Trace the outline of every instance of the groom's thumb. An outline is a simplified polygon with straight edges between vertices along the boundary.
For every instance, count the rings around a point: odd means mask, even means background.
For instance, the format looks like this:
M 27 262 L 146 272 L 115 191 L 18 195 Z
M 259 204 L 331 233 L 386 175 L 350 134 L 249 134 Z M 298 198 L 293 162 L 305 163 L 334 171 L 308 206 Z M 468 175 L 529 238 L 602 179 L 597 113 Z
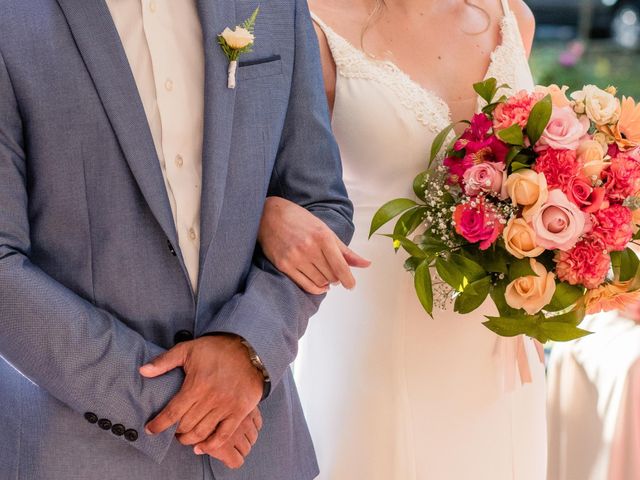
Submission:
M 164 353 L 160 355 L 150 362 L 140 367 L 139 371 L 142 376 L 149 378 L 153 378 L 164 374 L 176 368 L 184 365 L 186 351 L 183 344 L 176 346 Z

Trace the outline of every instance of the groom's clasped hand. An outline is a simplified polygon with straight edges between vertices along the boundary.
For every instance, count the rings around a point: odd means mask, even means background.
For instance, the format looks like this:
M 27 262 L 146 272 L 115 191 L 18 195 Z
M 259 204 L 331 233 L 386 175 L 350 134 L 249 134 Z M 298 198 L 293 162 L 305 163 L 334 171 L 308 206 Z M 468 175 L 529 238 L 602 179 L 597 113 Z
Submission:
M 263 374 L 252 364 L 240 337 L 229 335 L 206 336 L 179 344 L 140 368 L 140 373 L 146 378 L 154 378 L 180 367 L 184 370 L 185 378 L 181 389 L 159 414 L 146 425 L 147 434 L 156 435 L 177 424 L 176 436 L 180 443 L 194 447 L 194 452 L 199 455 L 207 454 L 221 461 L 229 468 L 240 468 L 257 440 L 262 426 L 262 419 L 258 406 L 263 394 L 264 384 Z

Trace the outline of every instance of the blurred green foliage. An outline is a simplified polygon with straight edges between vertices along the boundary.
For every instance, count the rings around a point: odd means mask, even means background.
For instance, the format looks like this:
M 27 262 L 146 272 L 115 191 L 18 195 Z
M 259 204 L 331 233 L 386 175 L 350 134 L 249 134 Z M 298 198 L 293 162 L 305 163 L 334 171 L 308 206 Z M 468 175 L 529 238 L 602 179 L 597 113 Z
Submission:
M 612 85 L 618 88 L 619 94 L 640 98 L 640 52 L 631 52 L 623 50 L 607 41 L 591 41 L 582 55 L 576 55 L 575 64 L 571 66 L 562 65 L 574 63 L 570 61 L 566 61 L 567 53 L 572 48 L 567 43 L 543 41 L 537 41 L 534 46 L 531 58 L 531 67 L 537 84 L 546 85 L 554 83 L 560 85 L 568 85 L 571 90 L 578 89 L 587 84 L 594 84 L 602 88 Z

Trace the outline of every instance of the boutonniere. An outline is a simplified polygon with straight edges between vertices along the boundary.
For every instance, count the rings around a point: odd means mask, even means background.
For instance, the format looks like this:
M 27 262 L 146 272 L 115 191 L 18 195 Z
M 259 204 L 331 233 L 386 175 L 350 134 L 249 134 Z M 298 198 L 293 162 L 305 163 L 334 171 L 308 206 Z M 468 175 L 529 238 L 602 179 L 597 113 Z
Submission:
M 236 26 L 234 31 L 227 27 L 218 37 L 218 43 L 229 60 L 228 77 L 228 88 L 233 89 L 236 87 L 236 74 L 238 63 L 238 59 L 241 55 L 251 52 L 255 41 L 254 30 L 256 21 L 259 11 L 259 6 L 249 18 L 241 25 Z

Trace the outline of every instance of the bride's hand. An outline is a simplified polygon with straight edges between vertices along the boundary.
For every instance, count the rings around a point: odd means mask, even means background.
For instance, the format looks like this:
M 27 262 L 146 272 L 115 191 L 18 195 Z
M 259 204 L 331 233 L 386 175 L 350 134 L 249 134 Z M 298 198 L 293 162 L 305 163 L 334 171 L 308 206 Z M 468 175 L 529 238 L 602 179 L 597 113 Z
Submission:
M 301 288 L 311 294 L 327 293 L 330 285 L 340 283 L 347 289 L 355 288 L 355 282 L 350 267 L 366 268 L 370 265 L 369 261 L 361 257 L 351 250 L 320 220 L 303 208 L 287 200 L 277 197 L 269 197 L 266 202 L 260 227 L 258 239 L 267 258 L 282 272 L 289 277 Z

